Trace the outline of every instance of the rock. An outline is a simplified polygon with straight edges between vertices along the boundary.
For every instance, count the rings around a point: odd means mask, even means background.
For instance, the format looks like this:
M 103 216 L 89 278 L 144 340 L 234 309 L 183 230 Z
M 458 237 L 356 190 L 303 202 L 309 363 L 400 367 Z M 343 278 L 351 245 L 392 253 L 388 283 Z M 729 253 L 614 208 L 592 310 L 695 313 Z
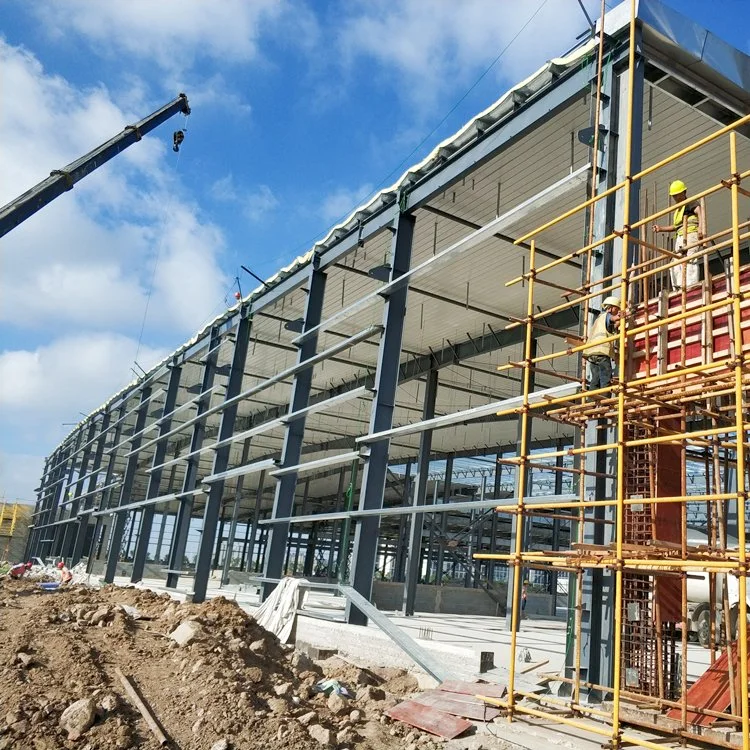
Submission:
M 274 687 L 274 691 L 277 696 L 282 697 L 289 696 L 292 692 L 292 683 L 283 683 L 285 684 L 278 685 Z
M 358 685 L 363 686 L 371 685 L 376 686 L 382 681 L 373 673 L 365 669 L 360 669 L 356 675 L 355 680 Z
M 349 719 L 352 724 L 358 724 L 362 719 L 362 712 L 356 709 L 351 711 L 349 715 Z
M 96 610 L 91 616 L 89 622 L 91 626 L 96 626 L 105 621 L 109 617 L 110 613 L 110 609 L 107 607 L 103 607 Z
M 422 673 L 416 673 L 416 678 L 419 689 L 422 691 L 432 690 L 437 688 L 440 682 L 430 675 Z
M 202 718 L 198 718 L 194 723 L 192 726 L 191 730 L 193 734 L 199 734 L 201 730 L 203 724 L 203 720 Z
M 406 750 L 417 750 L 417 744 L 413 742 L 411 742 L 406 746 Z
M 86 698 L 77 701 L 68 706 L 62 714 L 59 721 L 60 727 L 68 733 L 68 739 L 74 741 L 79 739 L 92 725 L 95 719 L 96 711 L 96 707 L 92 699 Z
M 291 654 L 290 661 L 291 665 L 299 672 L 311 671 L 317 673 L 321 672 L 320 668 L 305 654 L 298 651 L 296 651 Z
M 252 652 L 256 653 L 264 651 L 266 648 L 266 643 L 262 638 L 251 643 L 249 647 Z
M 24 668 L 29 668 L 33 661 L 33 657 L 29 654 L 21 651 L 16 654 L 17 661 L 21 663 Z
M 229 750 L 230 746 L 228 741 L 225 739 L 221 739 L 213 744 L 209 750 Z
M 308 732 L 310 736 L 323 746 L 331 746 L 333 743 L 332 732 L 318 724 L 316 724 L 308 727 Z
M 114 712 L 117 708 L 119 703 L 117 695 L 113 693 L 108 693 L 99 699 L 98 704 L 103 711 L 110 713 Z
M 269 698 L 267 701 L 269 708 L 273 714 L 283 714 L 287 712 L 288 708 L 287 702 L 280 698 Z
M 383 689 L 373 686 L 366 686 L 359 690 L 356 695 L 356 699 L 358 702 L 381 701 L 385 700 L 386 696 Z
M 203 635 L 203 627 L 196 621 L 189 620 L 183 622 L 168 636 L 180 646 L 186 646 Z
M 338 732 L 336 736 L 336 740 L 337 744 L 349 743 L 354 741 L 354 735 L 353 731 L 349 728 L 345 728 Z
M 315 711 L 311 711 L 299 717 L 298 716 L 298 721 L 304 726 L 308 726 L 311 722 L 317 719 L 317 714 Z
M 410 745 L 408 744 L 415 743 L 418 737 L 418 733 L 414 731 L 410 731 L 406 736 L 404 739 L 405 744 Z
M 347 713 L 349 712 L 349 702 L 342 696 L 337 693 L 331 693 L 328 697 L 328 710 L 333 714 L 337 715 Z
M 23 718 L 21 713 L 17 711 L 12 711 L 7 714 L 5 718 L 5 722 L 7 725 L 11 725 L 19 721 Z
M 29 722 L 24 719 L 15 723 L 10 726 L 11 731 L 19 735 L 25 735 L 29 730 Z

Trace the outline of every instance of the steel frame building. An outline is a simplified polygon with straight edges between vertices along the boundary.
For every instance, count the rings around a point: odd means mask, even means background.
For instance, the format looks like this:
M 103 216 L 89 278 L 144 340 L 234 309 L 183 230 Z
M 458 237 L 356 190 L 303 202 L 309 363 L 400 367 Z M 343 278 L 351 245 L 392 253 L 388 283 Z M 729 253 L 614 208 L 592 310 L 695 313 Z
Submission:
M 540 545 L 554 552 L 576 535 L 580 544 L 622 543 L 623 473 L 624 388 L 610 424 L 597 422 L 604 412 L 560 413 L 582 397 L 581 349 L 565 339 L 583 334 L 610 287 L 627 291 L 634 256 L 624 250 L 640 217 L 666 212 L 671 163 L 696 195 L 734 177 L 714 132 L 730 124 L 739 164 L 750 161 L 750 126 L 744 117 L 750 110 L 750 59 L 656 0 L 640 0 L 632 25 L 628 7 L 620 6 L 604 16 L 604 31 L 543 67 L 470 122 L 301 257 L 212 323 L 150 372 L 114 396 L 77 426 L 46 460 L 28 552 L 102 567 L 105 582 L 114 580 L 124 547 L 132 558 L 131 581 L 141 581 L 158 522 L 158 549 L 169 553 L 162 574 L 173 589 L 187 576 L 194 601 L 204 600 L 213 568 L 229 569 L 237 543 L 242 543 L 241 569 L 261 571 L 267 594 L 305 550 L 304 574 L 320 547 L 328 551 L 327 576 L 344 579 L 369 600 L 377 563 L 390 555 L 404 585 L 404 610 L 413 614 L 417 582 L 432 570 L 444 571 L 446 520 L 470 528 L 473 581 L 495 576 L 495 564 L 512 569 L 507 594 L 510 628 L 517 628 L 520 572 L 539 563 Z M 622 599 L 622 567 L 568 565 L 561 556 L 553 573 L 572 572 L 577 576 L 578 635 L 574 683 L 576 704 L 611 685 L 619 697 L 618 644 Z M 456 460 L 492 455 L 492 470 L 473 499 L 454 497 Z M 498 466 L 512 465 L 516 497 L 502 505 L 503 512 L 471 517 L 463 514 L 495 508 L 503 494 Z M 185 569 L 190 532 L 198 527 L 195 562 Z M 554 477 L 551 496 L 536 493 L 540 475 Z M 601 500 L 590 520 L 579 516 L 583 502 Z M 718 226 L 733 224 L 725 205 L 714 215 Z M 704 144 L 671 162 L 673 152 L 696 142 Z M 350 606 L 348 622 L 364 624 L 364 613 Z M 429 480 L 437 460 L 443 481 Z M 510 714 L 518 710 L 511 685 Z M 622 737 L 615 718 L 613 742 Z

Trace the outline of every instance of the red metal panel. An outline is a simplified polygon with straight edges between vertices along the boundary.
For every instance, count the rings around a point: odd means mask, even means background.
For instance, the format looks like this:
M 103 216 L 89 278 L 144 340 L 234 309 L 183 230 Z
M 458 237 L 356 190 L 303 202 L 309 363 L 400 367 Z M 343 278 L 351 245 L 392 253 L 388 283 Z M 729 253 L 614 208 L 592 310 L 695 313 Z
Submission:
M 687 693 L 687 704 L 718 712 L 727 712 L 731 705 L 731 697 L 728 666 L 728 651 L 725 651 L 690 688 Z M 694 725 L 709 726 L 717 721 L 716 717 L 709 716 L 687 711 L 687 722 Z M 733 643 L 731 648 L 732 660 L 735 676 L 739 678 L 738 671 L 737 644 Z M 681 710 L 676 708 L 669 711 L 667 716 L 674 719 L 681 719 Z M 736 678 L 736 689 L 739 696 L 739 682 Z
M 412 699 L 401 703 L 385 712 L 389 717 L 418 728 L 446 739 L 453 739 L 472 727 L 471 722 L 417 702 Z
M 484 722 L 490 721 L 500 715 L 501 711 L 471 696 L 454 693 L 450 693 L 439 690 L 423 692 L 412 700 L 416 702 L 453 715 Z
M 681 447 L 677 445 L 660 444 L 656 446 L 657 456 L 656 497 L 673 497 L 682 495 L 681 474 Z M 662 622 L 678 622 L 682 620 L 682 588 L 680 579 L 670 576 L 655 576 L 655 594 L 660 604 Z M 658 540 L 675 543 L 681 543 L 681 507 L 674 502 L 654 505 L 656 536 Z M 679 431 L 680 425 L 678 420 L 671 420 L 662 424 L 664 429 Z
M 447 680 L 440 684 L 438 689 L 442 691 L 473 696 L 480 695 L 496 698 L 503 698 L 507 692 L 507 686 L 496 683 L 483 683 L 453 680 Z

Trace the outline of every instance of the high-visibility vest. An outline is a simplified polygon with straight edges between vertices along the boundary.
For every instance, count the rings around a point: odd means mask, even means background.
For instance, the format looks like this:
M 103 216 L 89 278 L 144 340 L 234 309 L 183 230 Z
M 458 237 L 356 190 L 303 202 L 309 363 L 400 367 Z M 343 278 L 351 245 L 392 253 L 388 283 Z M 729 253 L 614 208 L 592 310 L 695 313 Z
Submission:
M 673 228 L 677 236 L 682 236 L 683 232 L 683 221 L 686 207 L 690 210 L 687 217 L 687 228 L 689 233 L 698 231 L 699 227 L 699 221 L 694 212 L 696 207 L 695 205 L 689 205 L 685 206 L 681 206 L 675 210 L 673 220 Z
M 584 350 L 584 357 L 590 357 L 593 355 L 604 355 L 612 357 L 613 351 L 613 342 L 602 341 L 610 336 L 606 326 L 607 313 L 601 313 L 594 322 L 591 328 L 587 341 L 588 344 L 600 341 L 602 342 Z

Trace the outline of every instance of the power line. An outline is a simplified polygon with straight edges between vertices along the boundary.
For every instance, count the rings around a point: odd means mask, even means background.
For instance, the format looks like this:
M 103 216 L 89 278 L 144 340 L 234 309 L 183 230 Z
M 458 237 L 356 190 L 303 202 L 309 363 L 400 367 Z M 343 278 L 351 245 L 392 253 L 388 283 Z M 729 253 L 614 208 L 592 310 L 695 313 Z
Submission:
M 368 199 L 377 193 L 406 163 L 410 161 L 413 155 L 419 151 L 442 126 L 495 66 L 523 32 L 547 4 L 549 0 L 543 0 L 537 8 L 500 52 L 465 92 L 455 103 L 444 116 L 407 156 L 402 159 L 383 179 L 378 182 L 376 188 L 369 194 Z M 296 254 L 300 248 L 305 248 L 325 234 L 330 227 L 326 227 L 314 236 L 296 246 L 291 254 Z M 351 213 L 351 211 L 339 217 L 338 223 Z

